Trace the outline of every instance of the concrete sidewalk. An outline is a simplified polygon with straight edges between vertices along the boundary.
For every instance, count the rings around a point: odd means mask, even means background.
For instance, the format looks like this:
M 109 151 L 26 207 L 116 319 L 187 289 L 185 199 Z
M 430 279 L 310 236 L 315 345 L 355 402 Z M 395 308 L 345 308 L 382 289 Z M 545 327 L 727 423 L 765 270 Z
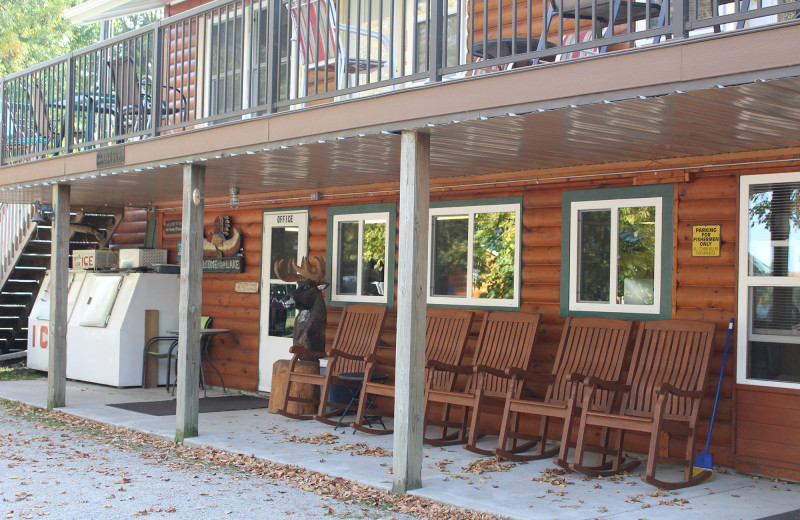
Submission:
M 550 460 L 487 467 L 488 458 L 477 456 L 457 446 L 444 448 L 424 447 L 423 487 L 412 494 L 445 503 L 517 519 L 585 519 L 602 518 L 625 519 L 756 519 L 797 510 L 800 506 L 800 485 L 735 474 L 716 473 L 711 483 L 673 492 L 664 492 L 641 481 L 638 475 L 600 479 L 585 479 L 575 474 L 554 477 L 547 469 L 555 467 Z M 338 431 L 315 421 L 297 421 L 259 409 L 228 412 L 204 413 L 199 416 L 200 436 L 186 441 L 187 445 L 210 446 L 355 480 L 374 487 L 390 490 L 392 482 L 391 467 L 392 435 L 374 436 L 341 427 Z M 120 389 L 70 381 L 67 385 L 67 407 L 61 410 L 72 415 L 147 432 L 168 439 L 174 439 L 175 416 L 152 416 L 106 406 L 111 403 L 154 401 L 170 398 L 163 389 Z M 47 379 L 23 381 L 0 382 L 0 398 L 42 407 L 46 405 Z M 330 444 L 296 442 L 298 438 L 322 439 L 327 437 L 335 442 Z M 490 448 L 496 441 L 496 437 L 487 437 L 481 444 Z M 663 475 L 667 479 L 671 470 L 678 476 L 678 468 L 666 468 Z M 223 395 L 218 390 L 212 396 Z

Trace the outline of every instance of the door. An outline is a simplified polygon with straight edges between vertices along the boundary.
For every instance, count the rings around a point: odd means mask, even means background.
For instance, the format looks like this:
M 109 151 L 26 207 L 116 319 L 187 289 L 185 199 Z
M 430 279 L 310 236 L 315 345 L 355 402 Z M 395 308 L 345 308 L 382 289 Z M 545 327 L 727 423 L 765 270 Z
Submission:
M 292 211 L 265 214 L 263 221 L 260 321 L 258 390 L 269 392 L 271 387 L 273 365 L 277 360 L 290 358 L 289 349 L 292 345 L 293 328 L 296 309 L 286 310 L 282 302 L 287 293 L 295 287 L 296 283 L 288 283 L 277 278 L 273 268 L 275 262 L 282 259 L 287 263 L 293 258 L 299 263 L 302 257 L 308 255 L 308 211 Z

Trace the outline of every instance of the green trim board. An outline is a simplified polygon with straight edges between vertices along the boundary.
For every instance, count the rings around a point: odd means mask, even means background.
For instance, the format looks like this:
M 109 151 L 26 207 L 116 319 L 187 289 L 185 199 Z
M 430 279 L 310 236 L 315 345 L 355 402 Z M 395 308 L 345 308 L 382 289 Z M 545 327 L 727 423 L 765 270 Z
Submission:
M 646 186 L 592 189 L 586 190 L 570 190 L 562 192 L 562 219 L 560 297 L 560 316 L 586 317 L 597 316 L 621 319 L 650 320 L 669 319 L 672 315 L 673 248 L 674 184 L 661 184 Z M 651 198 L 662 197 L 662 208 L 660 309 L 658 313 L 651 314 L 647 313 L 607 312 L 591 311 L 577 311 L 569 309 L 569 286 L 572 273 L 570 273 L 570 225 L 571 203 L 576 202 L 617 199 Z
M 340 215 L 349 215 L 387 212 L 389 216 L 387 224 L 387 265 L 385 270 L 386 276 L 384 291 L 387 296 L 386 303 L 375 302 L 376 305 L 383 305 L 392 310 L 395 304 L 394 297 L 396 262 L 396 233 L 397 203 L 377 203 L 371 204 L 336 206 L 328 206 L 328 213 L 326 243 L 326 252 L 329 256 L 333 254 L 333 225 L 334 217 Z M 326 290 L 325 295 L 326 306 L 335 307 L 342 307 L 357 302 L 337 301 L 331 301 L 331 290 Z M 326 279 L 332 284 L 332 261 L 327 261 L 326 266 Z
M 150 249 L 155 249 L 157 244 L 157 217 L 148 217 L 146 221 L 146 227 L 144 243 L 144 247 Z

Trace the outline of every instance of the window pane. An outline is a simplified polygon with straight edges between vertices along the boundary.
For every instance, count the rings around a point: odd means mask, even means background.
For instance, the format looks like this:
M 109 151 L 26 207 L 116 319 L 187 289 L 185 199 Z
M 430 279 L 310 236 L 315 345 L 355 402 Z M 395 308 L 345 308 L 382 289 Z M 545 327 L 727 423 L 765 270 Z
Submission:
M 269 335 L 280 337 L 293 337 L 293 330 L 297 311 L 295 308 L 289 309 L 285 308 L 283 302 L 287 295 L 296 288 L 295 284 L 270 284 L 269 323 Z
M 358 222 L 343 222 L 339 224 L 337 249 L 338 253 L 338 269 L 337 294 L 346 294 L 353 295 L 357 294 L 358 241 L 359 235 L 359 226 Z
M 433 234 L 432 295 L 437 296 L 449 295 L 450 296 L 465 297 L 467 292 L 468 229 L 469 223 L 468 215 L 461 216 L 448 216 L 434 217 L 432 226 Z
M 748 275 L 753 276 L 800 276 L 800 192 L 800 183 L 783 183 L 774 185 L 763 184 L 750 186 L 749 206 Z
M 288 263 L 289 261 L 297 259 L 298 245 L 298 239 L 299 229 L 295 227 L 287 227 L 285 228 L 273 227 L 271 234 L 271 243 L 270 254 L 271 258 L 270 265 L 274 266 L 275 262 L 279 260 L 283 260 Z M 274 271 L 270 276 L 275 277 Z
M 473 250 L 473 281 L 472 296 L 477 298 L 508 299 L 514 298 L 515 250 L 515 212 L 501 212 L 499 213 L 476 213 L 474 219 Z
M 588 210 L 579 212 L 579 248 L 578 263 L 579 269 L 578 292 L 578 301 L 587 302 L 609 302 L 610 294 L 611 214 L 611 210 Z
M 767 335 L 796 336 L 800 341 L 800 287 L 770 286 L 758 286 L 750 288 L 750 316 L 753 334 Z
M 621 304 L 638 305 L 653 305 L 654 302 L 656 211 L 654 206 L 620 208 L 618 214 L 618 262 L 617 293 Z
M 386 254 L 386 221 L 365 221 L 363 228 L 363 247 L 361 295 L 379 296 L 384 294 Z
M 750 287 L 749 311 L 753 335 L 780 336 L 785 337 L 785 342 L 778 338 L 756 338 L 760 341 L 748 341 L 749 377 L 759 379 L 796 382 L 800 382 L 800 287 L 769 286 L 767 287 Z

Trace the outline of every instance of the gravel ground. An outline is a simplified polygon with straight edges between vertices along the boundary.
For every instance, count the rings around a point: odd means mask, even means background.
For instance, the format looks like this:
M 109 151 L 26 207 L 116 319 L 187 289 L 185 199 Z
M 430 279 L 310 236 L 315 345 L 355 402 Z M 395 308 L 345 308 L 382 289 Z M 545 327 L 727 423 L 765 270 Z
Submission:
M 186 519 L 284 519 L 295 520 L 325 518 L 394 519 L 411 519 L 415 517 L 354 501 L 343 501 L 290 486 L 279 480 L 245 473 L 229 467 L 191 464 L 175 456 L 174 460 L 162 455 L 157 457 L 133 443 L 128 448 L 120 447 L 94 432 L 26 418 L 0 406 L 0 493 L 2 518 L 34 518 L 45 516 L 61 519 L 122 519 L 152 516 Z

